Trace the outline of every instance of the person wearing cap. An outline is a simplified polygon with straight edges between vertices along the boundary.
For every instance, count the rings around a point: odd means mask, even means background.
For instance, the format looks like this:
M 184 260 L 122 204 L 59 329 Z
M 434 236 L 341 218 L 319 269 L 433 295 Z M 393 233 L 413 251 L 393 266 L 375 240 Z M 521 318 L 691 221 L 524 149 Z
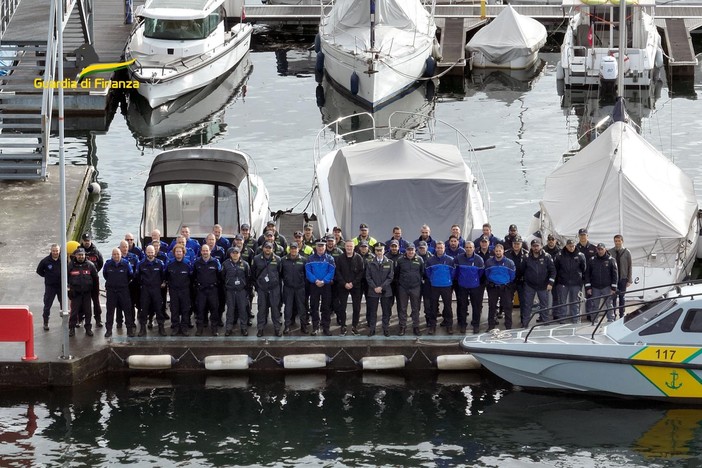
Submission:
M 203 245 L 201 249 L 200 256 L 195 262 L 193 266 L 193 278 L 196 288 L 196 336 L 201 336 L 205 327 L 209 324 L 212 336 L 218 336 L 219 312 L 219 295 L 218 290 L 221 280 L 221 264 L 217 259 L 211 256 L 210 250 L 208 245 Z
M 343 337 L 346 333 L 347 303 L 350 294 L 352 301 L 352 318 L 351 322 L 353 335 L 357 335 L 360 316 L 362 294 L 361 289 L 363 282 L 365 271 L 365 263 L 360 254 L 355 252 L 352 239 L 344 242 L 344 254 L 335 259 L 335 274 L 334 281 L 337 297 L 335 312 L 341 326 L 340 333 Z
M 484 291 L 484 269 L 485 265 L 483 259 L 475 253 L 475 247 L 472 241 L 465 242 L 465 251 L 455 258 L 457 289 L 456 287 L 457 309 L 457 321 L 460 328 L 460 333 L 466 333 L 467 324 L 468 306 L 470 303 L 472 310 L 472 315 L 471 324 L 474 334 L 478 333 L 482 311 L 482 306 Z
M 389 251 L 385 252 L 385 256 L 393 262 L 393 266 L 396 267 L 398 260 L 404 255 L 400 253 L 400 246 L 398 240 L 392 239 L 389 243 Z M 397 275 L 395 275 L 391 287 L 393 292 L 391 302 L 391 307 L 393 307 L 396 301 L 398 296 L 397 283 Z
M 50 248 L 50 253 L 40 261 L 35 272 L 44 279 L 43 314 L 43 330 L 49 331 L 49 324 L 50 310 L 56 297 L 62 306 L 61 283 L 61 270 L 60 247 L 58 244 L 52 244 Z
M 490 239 L 485 236 L 481 236 L 475 244 L 475 253 L 482 258 L 484 262 L 492 256 L 493 256 L 494 246 L 490 244 Z
M 166 336 L 164 325 L 165 318 L 162 309 L 162 300 L 161 289 L 165 287 L 165 266 L 162 261 L 155 257 L 155 249 L 150 244 L 145 251 L 145 258 L 138 264 L 136 272 L 136 277 L 140 286 L 140 295 L 141 305 L 138 316 L 138 319 L 140 327 L 138 335 L 141 337 L 146 336 L 146 326 L 148 317 L 154 314 L 157 320 L 159 335 Z
M 523 279 L 524 263 L 529 252 L 523 247 L 524 243 L 520 235 L 513 238 L 510 246 L 505 245 L 504 256 L 512 261 L 515 266 L 515 279 L 511 284 L 513 289 L 512 294 L 516 292 L 519 303 L 520 311 L 520 317 L 527 316 L 530 312 L 530 308 L 526 308 L 526 303 L 524 299 L 524 277 Z M 505 309 L 501 301 L 500 309 L 497 318 L 501 318 L 512 313 L 512 309 Z
M 189 226 L 183 225 L 180 230 L 180 234 L 185 240 L 185 244 L 186 248 L 192 249 L 195 255 L 199 255 L 200 249 L 200 244 L 196 239 L 191 238 L 191 234 Z M 174 239 L 169 246 L 169 253 L 175 245 L 178 239 Z
M 514 294 L 514 289 L 513 284 L 516 277 L 516 268 L 514 262 L 504 255 L 504 246 L 498 243 L 495 247 L 494 252 L 494 256 L 488 259 L 485 263 L 485 274 L 488 297 L 488 330 L 494 329 L 498 323 L 497 320 L 498 306 L 507 312 L 504 317 L 505 319 L 505 329 L 512 329 L 512 306 Z
M 398 243 L 399 251 L 400 255 L 404 254 L 407 247 L 410 243 L 402 238 L 402 229 L 398 226 L 394 226 L 392 232 L 392 237 L 384 244 L 390 245 L 393 240 Z
M 551 314 L 549 300 L 551 291 L 555 282 L 556 273 L 552 257 L 543 251 L 540 239 L 535 238 L 531 240 L 531 248 L 524 261 L 523 268 L 524 289 L 525 315 L 521 315 L 522 328 L 526 328 L 529 324 L 532 316 L 532 310 L 535 297 L 538 298 L 539 321 L 544 322 L 549 320 Z
M 290 253 L 290 246 L 295 243 L 298 247 L 298 254 L 304 257 L 307 257 L 313 253 L 314 253 L 314 248 L 306 244 L 303 240 L 303 231 L 295 231 L 293 235 L 293 240 L 287 248 L 286 253 Z
M 128 242 L 129 252 L 137 256 L 140 261 L 144 259 L 145 255 L 142 249 L 136 244 L 134 235 L 130 231 L 125 234 L 124 240 Z
M 264 234 L 259 237 L 257 241 L 259 248 L 263 245 L 264 242 L 274 242 L 283 249 L 277 249 L 273 252 L 278 256 L 282 255 L 286 251 L 288 243 L 285 237 L 277 231 L 277 227 L 275 221 L 271 219 L 267 222 L 266 227 Z M 267 234 L 269 232 L 273 232 L 273 240 L 271 240 Z
M 215 224 L 213 227 L 212 234 L 214 234 L 216 240 L 216 244 L 223 249 L 226 255 L 226 253 L 231 246 L 231 243 L 229 239 L 223 236 L 223 227 L 219 224 Z
M 341 228 L 337 226 L 334 226 L 332 231 L 334 239 L 335 239 L 335 245 L 339 246 L 341 248 L 344 244 L 345 240 L 343 236 Z
M 455 275 L 455 266 L 454 259 L 445 253 L 445 243 L 439 240 L 436 244 L 436 254 L 429 259 L 426 264 L 426 275 L 431 286 L 431 307 L 427 310 L 428 322 L 428 334 L 432 336 L 435 332 L 437 319 L 439 308 L 439 300 L 443 301 L 443 309 L 442 314 L 448 335 L 453 333 L 452 289 Z
M 321 239 L 316 242 L 316 251 L 308 257 L 305 267 L 307 280 L 309 284 L 310 300 L 310 313 L 312 321 L 312 336 L 316 335 L 319 329 L 321 311 L 321 322 L 322 330 L 325 336 L 331 336 L 330 326 L 332 307 L 332 284 L 335 272 L 335 261 L 333 257 L 326 252 L 326 240 Z
M 431 236 L 431 228 L 425 224 L 420 227 L 420 234 L 419 238 L 413 241 L 414 244 L 417 248 L 418 254 L 420 251 L 420 242 L 425 242 L 427 251 L 433 255 L 435 252 L 436 242 Z
M 170 299 L 170 308 L 172 335 L 177 335 L 188 336 L 188 325 L 192 304 L 191 298 L 192 280 L 192 266 L 187 260 L 185 256 L 186 248 L 183 243 L 177 243 L 172 252 L 173 258 L 168 261 L 165 273 Z
M 106 327 L 105 338 L 111 337 L 115 314 L 115 310 L 119 308 L 123 311 L 127 311 L 126 317 L 127 329 L 133 333 L 134 323 L 133 309 L 131 304 L 129 292 L 129 284 L 135 274 L 131 265 L 127 259 L 123 259 L 119 248 L 113 248 L 111 256 L 105 264 L 102 272 L 105 280 L 106 298 Z
M 81 316 L 84 317 L 85 332 L 87 336 L 93 336 L 90 311 L 91 297 L 94 286 L 99 280 L 98 272 L 95 266 L 91 261 L 86 259 L 86 253 L 84 247 L 78 247 L 74 253 L 74 259 L 70 261 L 67 269 L 70 304 L 69 331 L 69 337 L 75 336 L 75 329 Z
M 520 237 L 516 224 L 511 224 L 508 228 L 508 233 L 505 237 L 504 240 L 505 252 L 509 251 L 516 237 Z
M 554 264 L 556 271 L 556 279 L 555 286 L 558 298 L 558 306 L 554 310 L 554 319 L 568 319 L 576 324 L 580 323 L 579 315 L 580 303 L 579 295 L 583 287 L 586 268 L 586 262 L 585 255 L 578 251 L 574 239 L 567 239 L 565 247 L 561 251 L 554 259 Z
M 389 337 L 389 325 L 391 314 L 392 288 L 391 287 L 394 276 L 394 267 L 393 262 L 384 255 L 385 246 L 381 243 L 374 244 L 374 257 L 366 263 L 366 270 L 365 274 L 368 287 L 366 306 L 368 314 L 369 329 L 368 336 L 374 336 L 376 331 L 377 321 L 377 312 L 379 303 L 382 310 L 382 324 L 384 335 Z
M 356 247 L 361 243 L 359 242 L 366 241 L 368 244 L 370 249 L 372 249 L 378 241 L 369 235 L 369 228 L 367 224 L 363 223 L 359 225 L 359 232 L 358 236 L 353 239 L 354 243 Z
M 229 248 L 227 252 L 228 258 L 222 263 L 222 278 L 224 285 L 226 299 L 226 311 L 225 336 L 231 336 L 236 322 L 239 323 L 240 332 L 243 337 L 248 335 L 247 323 L 248 319 L 248 293 L 250 278 L 250 265 L 241 258 L 241 247 L 234 246 Z
M 464 249 L 465 241 L 461 234 L 461 227 L 457 224 L 453 224 L 450 229 L 450 233 L 449 237 L 445 242 L 446 249 L 448 250 L 449 242 L 452 235 L 457 239 L 458 247 Z
M 257 337 L 262 337 L 264 334 L 264 328 L 268 320 L 268 313 L 269 309 L 274 328 L 274 332 L 276 336 L 283 336 L 280 327 L 280 316 L 281 294 L 280 288 L 281 282 L 281 258 L 273 253 L 273 243 L 268 242 L 264 243 L 262 252 L 255 256 L 252 263 L 251 274 L 254 285 L 257 292 L 258 307 L 257 314 Z
M 585 255 L 587 261 L 596 256 L 597 252 L 596 246 L 589 241 L 589 236 L 587 228 L 581 228 L 578 232 L 578 242 L 576 245 L 577 250 Z
M 594 323 L 596 321 L 596 311 L 606 310 L 607 318 L 607 322 L 613 322 L 616 317 L 616 313 L 612 306 L 613 298 L 617 291 L 617 285 L 619 276 L 615 259 L 610 256 L 604 243 L 598 243 L 596 247 L 597 255 L 588 260 L 585 275 L 585 289 L 587 300 L 586 306 L 589 316 Z
M 255 252 L 250 248 L 245 245 L 244 237 L 240 234 L 237 234 L 233 237 L 232 246 L 239 247 L 240 251 L 241 259 L 251 265 L 254 255 L 255 257 Z
M 426 276 L 426 266 L 428 259 L 434 255 L 428 251 L 428 243 L 425 241 L 419 241 L 416 245 L 416 254 L 423 260 L 425 267 L 425 273 L 420 290 L 421 297 L 424 309 L 424 316 L 427 327 L 429 323 L 428 312 L 431 307 L 431 287 L 429 281 Z
M 425 267 L 423 259 L 416 254 L 416 249 L 414 244 L 408 244 L 404 255 L 397 260 L 395 267 L 395 277 L 397 281 L 397 296 L 399 328 L 399 336 L 404 336 L 407 323 L 407 306 L 409 301 L 411 308 L 411 313 L 413 332 L 416 337 L 421 335 L 419 322 L 419 318 L 421 294 L 421 288 L 425 272 Z
M 81 245 L 85 251 L 86 259 L 92 263 L 98 272 L 100 272 L 104 264 L 103 256 L 92 241 L 92 237 L 91 234 L 86 232 L 81 236 Z M 99 275 L 97 280 L 93 285 L 93 290 L 91 294 L 91 298 L 93 307 L 93 312 L 96 328 L 102 328 L 102 323 L 101 318 L 102 314 L 102 310 L 100 302 L 100 292 Z M 78 319 L 83 319 L 83 316 Z
M 251 252 L 256 252 L 258 248 L 258 245 L 250 230 L 250 224 L 244 223 L 240 225 L 239 233 L 243 239 L 243 246 L 251 250 Z M 245 249 L 242 246 L 242 257 L 244 258 Z
M 313 252 L 316 245 L 316 240 L 314 236 L 313 229 L 313 225 L 310 223 L 306 223 L 303 228 L 303 238 L 302 240 L 304 244 L 312 249 Z
M 562 247 L 557 240 L 553 234 L 548 234 L 546 244 L 542 246 L 543 250 L 547 253 L 552 256 L 553 260 L 561 251 Z
M 281 274 L 283 285 L 282 299 L 284 306 L 284 327 L 283 334 L 288 335 L 291 331 L 291 327 L 294 323 L 295 317 L 299 317 L 300 323 L 300 330 L 303 335 L 308 333 L 307 327 L 309 320 L 309 313 L 307 303 L 306 284 L 307 286 L 306 271 L 307 257 L 300 255 L 300 244 L 296 240 L 288 246 L 288 254 L 281 259 Z
M 287 246 L 285 247 L 275 241 L 275 231 L 267 230 L 262 237 L 266 239 L 266 243 L 271 243 L 273 246 L 273 253 L 277 256 L 281 257 L 285 254 L 286 250 L 285 250 Z M 257 255 L 263 252 L 263 243 L 258 245 L 258 249 L 256 252 Z
M 459 255 L 465 253 L 465 249 L 460 246 L 459 238 L 455 234 L 451 234 L 445 246 L 445 253 L 451 257 L 455 259 Z
M 336 265 L 336 262 L 340 257 L 344 255 L 344 251 L 340 247 L 336 245 L 335 237 L 331 234 L 328 234 L 324 239 L 326 242 L 326 253 L 332 256 Z M 337 288 L 333 287 L 331 289 L 332 305 L 331 307 L 334 314 L 339 308 L 338 302 L 339 298 L 337 292 Z M 341 326 L 342 325 L 341 320 L 339 316 L 337 316 L 337 324 Z
M 491 253 L 496 244 L 501 241 L 492 233 L 491 223 L 484 223 L 482 227 L 482 233 L 474 242 L 474 247 L 477 253 L 480 247 L 480 240 L 484 237 L 488 239 L 488 247 Z
M 617 293 L 614 298 L 614 306 L 616 307 L 618 301 L 619 311 L 619 318 L 623 318 L 625 311 L 625 294 L 628 288 L 633 284 L 632 263 L 632 257 L 630 252 L 627 248 L 623 247 L 623 237 L 620 233 L 614 236 L 614 242 L 615 246 L 613 256 L 615 259 L 618 271 L 618 284 Z

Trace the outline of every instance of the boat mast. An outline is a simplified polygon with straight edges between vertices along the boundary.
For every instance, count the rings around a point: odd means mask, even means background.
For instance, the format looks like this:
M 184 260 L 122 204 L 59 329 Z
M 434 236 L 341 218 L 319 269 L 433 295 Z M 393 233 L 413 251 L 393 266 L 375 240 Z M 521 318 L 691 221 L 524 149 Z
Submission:
M 375 0 L 370 0 L 370 44 L 371 50 L 375 50 L 375 13 L 376 7 Z
M 621 118 L 626 122 L 624 100 L 624 61 L 626 50 L 627 39 L 626 16 L 626 0 L 620 0 L 619 4 L 620 8 L 619 29 L 619 43 L 618 66 L 617 89 L 617 100 L 615 107 L 619 106 L 621 111 Z M 621 202 L 623 198 L 623 185 L 622 181 L 623 177 L 621 160 L 623 159 L 623 148 L 620 137 L 620 144 L 618 149 L 620 161 L 618 174 L 619 190 L 619 234 L 624 235 L 623 228 L 623 203 Z

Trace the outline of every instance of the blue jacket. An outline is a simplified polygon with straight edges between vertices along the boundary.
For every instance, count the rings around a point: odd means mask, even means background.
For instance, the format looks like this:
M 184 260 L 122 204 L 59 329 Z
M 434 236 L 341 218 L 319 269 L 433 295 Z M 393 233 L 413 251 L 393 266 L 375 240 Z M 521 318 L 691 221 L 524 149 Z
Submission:
M 427 251 L 431 253 L 433 256 L 435 253 L 436 243 L 435 239 L 434 241 L 430 235 L 425 241 L 427 244 Z M 419 246 L 419 242 L 425 239 L 418 238 L 413 242 L 416 248 L 420 247 Z
M 199 255 L 200 247 L 200 243 L 196 240 L 192 238 L 186 240 L 186 249 L 192 249 L 195 255 Z M 177 238 L 176 240 L 175 238 L 170 244 L 168 250 L 170 252 L 172 251 L 176 243 Z
M 147 257 L 137 265 L 137 276 L 142 287 L 148 287 L 159 288 L 165 277 L 165 266 L 162 261 L 156 258 L 152 261 L 149 261 Z
M 110 289 L 127 288 L 131 279 L 135 275 L 131 265 L 127 259 L 122 258 L 119 263 L 114 262 L 114 260 L 110 259 L 105 263 L 102 272 L 106 282 L 105 286 Z
M 448 242 L 446 245 L 445 254 L 449 256 L 454 258 L 454 260 L 461 254 L 465 253 L 465 249 L 459 245 L 459 247 L 455 250 L 451 249 L 448 245 Z
M 335 263 L 333 258 L 330 254 L 319 255 L 315 253 L 308 257 L 305 267 L 307 280 L 311 283 L 315 283 L 317 280 L 321 280 L 326 284 L 330 284 L 334 277 L 335 269 Z
M 465 253 L 455 257 L 456 271 L 456 275 L 459 286 L 465 288 L 475 288 L 480 286 L 484 273 L 484 262 L 482 258 L 474 253 L 470 258 Z
M 494 257 L 489 258 L 485 263 L 485 275 L 489 284 L 498 285 L 505 285 L 513 282 L 516 277 L 516 269 L 513 261 L 503 256 L 503 258 L 499 261 Z
M 193 249 L 186 247 L 184 256 L 184 260 L 188 265 L 192 266 L 196 260 L 197 257 Z M 168 263 L 175 261 L 174 253 L 171 249 L 167 255 Z
M 426 274 L 432 287 L 448 287 L 452 286 L 455 273 L 454 260 L 455 259 L 445 254 L 442 256 L 433 255 L 426 263 Z
M 409 242 L 402 238 L 401 237 L 398 241 L 397 239 L 399 246 L 399 252 L 403 254 L 406 250 L 406 249 L 409 244 Z M 386 241 L 385 245 L 389 247 L 386 247 L 389 249 L 390 242 L 396 239 L 392 238 L 387 241 Z

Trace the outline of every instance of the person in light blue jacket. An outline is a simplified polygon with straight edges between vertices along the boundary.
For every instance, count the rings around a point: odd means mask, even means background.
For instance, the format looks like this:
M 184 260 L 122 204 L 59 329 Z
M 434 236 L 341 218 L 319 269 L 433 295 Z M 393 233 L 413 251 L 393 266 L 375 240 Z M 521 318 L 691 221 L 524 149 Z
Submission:
M 436 254 L 429 259 L 426 264 L 426 275 L 429 281 L 431 288 L 431 295 L 432 303 L 430 308 L 427 312 L 428 324 L 428 334 L 432 336 L 435 332 L 440 298 L 443 303 L 443 319 L 442 326 L 445 325 L 448 334 L 453 334 L 452 287 L 455 273 L 454 258 L 445 254 L 445 244 L 441 241 L 436 241 Z

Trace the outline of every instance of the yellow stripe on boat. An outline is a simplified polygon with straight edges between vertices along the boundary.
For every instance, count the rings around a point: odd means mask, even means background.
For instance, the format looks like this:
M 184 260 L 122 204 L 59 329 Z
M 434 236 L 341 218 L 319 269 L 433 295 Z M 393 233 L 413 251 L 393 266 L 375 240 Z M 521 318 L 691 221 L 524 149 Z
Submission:
M 85 77 L 92 74 L 116 71 L 127 67 L 134 63 L 137 59 L 133 59 L 125 62 L 103 63 L 93 64 L 86 67 L 79 73 L 77 79 L 80 80 Z

